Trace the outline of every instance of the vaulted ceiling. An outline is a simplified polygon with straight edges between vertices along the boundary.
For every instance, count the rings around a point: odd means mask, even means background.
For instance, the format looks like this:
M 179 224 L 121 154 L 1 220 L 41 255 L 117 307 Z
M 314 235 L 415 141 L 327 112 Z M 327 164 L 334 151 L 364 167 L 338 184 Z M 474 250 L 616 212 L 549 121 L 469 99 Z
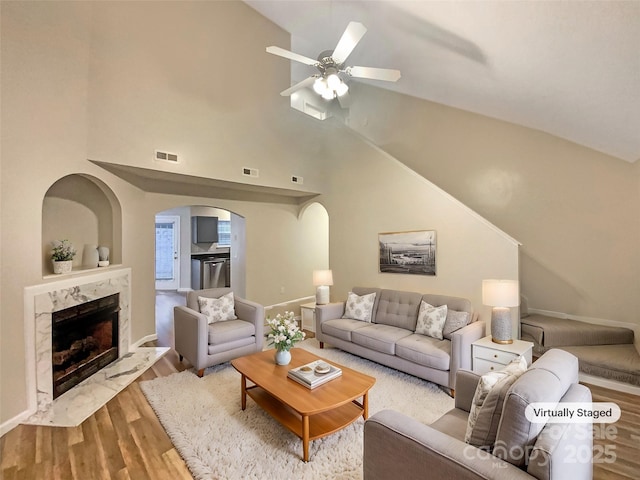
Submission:
M 547 132 L 629 162 L 640 160 L 640 1 L 439 1 L 245 0 L 249 5 L 291 34 L 291 50 L 315 59 L 321 51 L 333 49 L 349 21 L 359 21 L 369 29 L 349 58 L 348 64 L 399 69 L 403 76 L 397 83 L 369 82 L 383 88 Z M 313 67 L 291 62 L 292 85 L 316 72 Z

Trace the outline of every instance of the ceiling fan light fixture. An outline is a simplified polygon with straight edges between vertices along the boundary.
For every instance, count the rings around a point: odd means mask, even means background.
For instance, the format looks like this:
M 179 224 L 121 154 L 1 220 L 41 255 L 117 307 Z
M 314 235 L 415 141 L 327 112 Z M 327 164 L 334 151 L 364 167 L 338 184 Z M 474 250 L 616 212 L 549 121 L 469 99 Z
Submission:
M 328 87 L 333 90 L 337 90 L 338 88 L 342 83 L 342 81 L 338 75 L 334 73 L 328 75 L 326 80 L 327 84 Z
M 313 86 L 314 91 L 319 95 L 323 95 L 326 90 L 327 90 L 327 86 L 326 81 L 322 78 L 317 78 L 314 83 Z
M 320 95 L 326 100 L 332 100 L 335 96 L 335 91 L 329 88 L 326 88 L 324 92 Z
M 341 82 L 335 90 L 337 96 L 340 97 L 347 93 L 348 89 L 348 85 L 346 83 L 342 82 Z

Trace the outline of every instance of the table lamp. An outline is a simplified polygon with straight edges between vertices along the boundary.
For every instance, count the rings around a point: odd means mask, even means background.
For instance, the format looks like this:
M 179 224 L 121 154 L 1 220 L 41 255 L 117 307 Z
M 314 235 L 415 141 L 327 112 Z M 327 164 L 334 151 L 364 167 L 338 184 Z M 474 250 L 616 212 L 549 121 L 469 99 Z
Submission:
M 330 300 L 330 295 L 329 286 L 333 285 L 332 270 L 313 270 L 313 285 L 317 287 L 316 292 L 316 304 L 321 305 L 328 304 Z
M 518 281 L 514 280 L 503 280 L 489 279 L 482 282 L 482 295 L 483 305 L 493 306 L 491 317 L 491 334 L 493 342 L 501 344 L 509 344 L 513 343 L 512 332 L 512 325 L 510 307 L 515 307 L 519 305 L 519 292 Z

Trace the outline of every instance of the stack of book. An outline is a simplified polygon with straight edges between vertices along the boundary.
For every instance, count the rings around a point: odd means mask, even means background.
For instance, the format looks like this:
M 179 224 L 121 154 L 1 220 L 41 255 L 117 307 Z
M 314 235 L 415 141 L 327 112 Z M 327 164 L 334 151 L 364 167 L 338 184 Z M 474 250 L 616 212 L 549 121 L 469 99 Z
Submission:
M 312 389 L 342 375 L 342 370 L 322 360 L 317 360 L 302 366 L 291 369 L 288 373 L 288 377 L 306 387 Z

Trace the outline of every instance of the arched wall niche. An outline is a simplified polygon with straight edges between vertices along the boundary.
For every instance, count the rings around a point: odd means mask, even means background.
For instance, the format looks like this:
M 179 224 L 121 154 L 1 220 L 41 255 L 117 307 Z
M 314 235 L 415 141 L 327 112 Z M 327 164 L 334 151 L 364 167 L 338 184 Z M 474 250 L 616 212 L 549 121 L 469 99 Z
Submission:
M 73 261 L 74 270 L 81 269 L 83 248 L 85 244 L 106 246 L 110 249 L 110 264 L 120 264 L 122 260 L 122 216 L 121 205 L 113 191 L 103 182 L 97 178 L 86 174 L 71 174 L 57 180 L 48 190 L 44 196 L 42 210 L 42 273 L 45 277 L 53 272 L 51 261 L 51 241 L 67 239 L 75 246 L 77 253 Z
M 298 217 L 308 235 L 306 243 L 306 248 L 309 252 L 313 252 L 312 256 L 314 263 L 312 266 L 313 270 L 330 268 L 329 261 L 329 215 L 327 209 L 323 204 L 316 201 L 311 201 L 301 206 Z

